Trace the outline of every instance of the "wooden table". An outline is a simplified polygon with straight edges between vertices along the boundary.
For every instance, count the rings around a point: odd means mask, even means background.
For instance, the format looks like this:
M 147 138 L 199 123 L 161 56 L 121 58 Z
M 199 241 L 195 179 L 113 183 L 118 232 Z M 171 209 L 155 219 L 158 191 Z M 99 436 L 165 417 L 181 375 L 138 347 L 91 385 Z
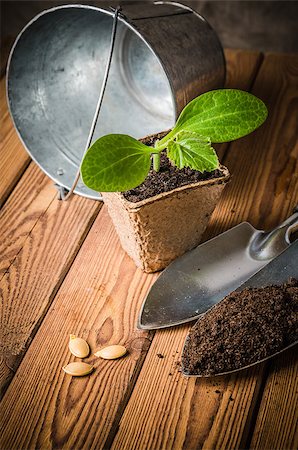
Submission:
M 100 203 L 75 196 L 68 202 L 57 201 L 54 185 L 30 159 L 16 136 L 5 104 L 4 83 L 2 79 L 1 101 L 2 133 L 0 192 L 3 205 L 0 221 L 1 331 L 1 383 L 3 395 L 1 406 L 1 449 L 53 448 L 80 449 L 182 449 L 215 448 L 294 449 L 297 445 L 297 361 L 294 349 L 267 363 L 232 376 L 207 379 L 187 379 L 178 372 L 182 346 L 189 329 L 188 325 L 155 332 L 140 331 L 136 327 L 137 316 L 146 293 L 158 276 L 143 274 L 121 248 L 105 207 Z M 220 160 L 228 166 L 233 177 L 212 217 L 204 239 L 209 238 L 245 220 L 260 228 L 272 228 L 289 215 L 298 199 L 297 162 L 298 56 L 227 50 L 228 72 L 227 86 L 251 91 L 265 101 L 269 109 L 269 117 L 265 125 L 250 136 L 219 148 Z M 90 376 L 79 379 L 68 376 L 60 368 L 74 359 L 67 350 L 70 333 L 86 338 L 94 351 L 107 344 L 120 343 L 129 348 L 129 356 L 115 361 L 103 361 L 92 356 L 87 359 L 95 365 L 95 372 Z

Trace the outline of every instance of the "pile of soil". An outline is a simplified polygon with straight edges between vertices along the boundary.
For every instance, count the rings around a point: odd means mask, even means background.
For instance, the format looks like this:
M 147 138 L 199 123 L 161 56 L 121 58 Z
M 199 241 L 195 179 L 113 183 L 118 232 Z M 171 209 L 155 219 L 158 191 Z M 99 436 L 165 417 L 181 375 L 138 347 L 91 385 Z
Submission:
M 260 288 L 247 288 L 240 292 L 233 292 L 200 319 L 191 330 L 183 352 L 182 361 L 184 372 L 190 375 L 211 375 L 223 373 L 232 370 L 236 370 L 259 361 L 276 353 L 298 340 L 298 280 L 290 279 L 288 283 Z
M 223 175 L 221 171 L 217 169 L 211 172 L 201 172 L 187 168 L 179 169 L 171 164 L 166 155 L 166 151 L 161 152 L 160 172 L 155 172 L 152 168 L 147 177 L 143 183 L 135 188 L 123 193 L 123 195 L 129 202 L 137 202 L 152 197 L 161 193 L 171 191 L 178 187 L 198 182 L 199 181 L 214 179 Z M 144 140 L 143 143 L 149 146 L 153 146 L 155 141 L 158 137 L 160 139 L 167 133 L 162 133 L 159 135 L 150 137 Z

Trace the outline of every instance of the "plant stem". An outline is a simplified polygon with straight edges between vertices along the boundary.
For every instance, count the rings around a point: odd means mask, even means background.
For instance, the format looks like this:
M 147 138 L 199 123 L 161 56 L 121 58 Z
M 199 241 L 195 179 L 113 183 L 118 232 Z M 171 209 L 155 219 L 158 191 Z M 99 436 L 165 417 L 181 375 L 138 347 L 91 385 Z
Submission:
M 159 172 L 160 166 L 160 153 L 154 153 L 152 154 L 153 162 L 153 170 L 157 172 Z
M 166 140 L 162 145 L 161 141 L 162 142 L 161 140 L 157 140 L 155 143 L 154 148 L 159 152 L 160 152 L 165 149 L 167 148 L 167 143 L 168 145 L 169 140 Z M 168 136 L 166 136 L 162 139 L 164 139 Z

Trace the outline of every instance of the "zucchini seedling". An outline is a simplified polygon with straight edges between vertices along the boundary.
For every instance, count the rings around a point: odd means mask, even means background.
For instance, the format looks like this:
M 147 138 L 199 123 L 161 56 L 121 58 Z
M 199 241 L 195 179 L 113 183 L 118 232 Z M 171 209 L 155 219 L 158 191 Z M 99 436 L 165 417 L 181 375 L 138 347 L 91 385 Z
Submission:
M 148 175 L 152 164 L 155 171 L 159 171 L 161 151 L 165 151 L 171 163 L 180 169 L 187 167 L 202 172 L 211 172 L 219 167 L 219 160 L 211 143 L 221 143 L 235 140 L 249 134 L 261 125 L 267 117 L 267 108 L 262 101 L 250 93 L 234 89 L 220 89 L 207 92 L 197 97 L 185 106 L 172 130 L 160 140 L 155 141 L 154 147 L 147 146 L 132 137 L 122 134 L 111 134 L 101 137 L 92 144 L 83 159 L 81 167 L 81 177 L 86 186 L 98 192 L 123 192 L 134 188 L 142 183 Z

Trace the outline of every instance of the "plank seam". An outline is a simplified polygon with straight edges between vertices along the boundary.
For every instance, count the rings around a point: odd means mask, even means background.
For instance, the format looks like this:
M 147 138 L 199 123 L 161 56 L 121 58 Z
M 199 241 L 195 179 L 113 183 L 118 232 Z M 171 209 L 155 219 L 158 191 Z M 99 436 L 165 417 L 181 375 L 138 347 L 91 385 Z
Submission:
M 8 186 L 8 187 L 4 193 L 2 198 L 0 201 L 0 210 L 4 207 L 6 203 L 12 194 L 15 188 L 29 167 L 32 162 L 32 158 L 29 158 L 12 182 L 10 186 Z
M 148 353 L 152 344 L 153 339 L 156 332 L 153 330 L 148 331 L 148 338 L 151 344 L 146 343 L 141 350 L 142 357 L 138 361 L 135 367 L 130 380 L 128 389 L 126 391 L 123 399 L 120 403 L 117 409 L 114 420 L 107 437 L 103 445 L 103 449 L 110 449 L 117 433 L 121 419 L 134 389 L 140 373 Z M 143 353 L 144 346 L 146 346 L 146 352 Z
M 259 390 L 256 397 L 255 404 L 252 408 L 251 419 L 248 424 L 246 431 L 244 431 L 243 435 L 243 441 L 241 441 L 241 448 L 251 449 L 252 438 L 253 438 L 255 427 L 262 402 L 265 389 L 269 373 L 271 362 L 266 362 L 268 363 L 264 363 L 264 369 L 262 374 L 262 378 Z
M 0 282 L 4 277 L 10 270 L 16 259 L 23 249 L 24 246 L 26 242 L 31 235 L 33 231 L 39 222 L 44 216 L 52 204 L 56 197 L 55 195 L 45 209 L 36 220 L 30 231 L 27 235 L 23 242 L 21 247 L 12 260 L 11 260 L 9 265 L 3 273 L 2 277 L 0 278 Z M 28 165 L 27 170 L 29 167 Z M 25 173 L 24 171 L 23 176 Z

